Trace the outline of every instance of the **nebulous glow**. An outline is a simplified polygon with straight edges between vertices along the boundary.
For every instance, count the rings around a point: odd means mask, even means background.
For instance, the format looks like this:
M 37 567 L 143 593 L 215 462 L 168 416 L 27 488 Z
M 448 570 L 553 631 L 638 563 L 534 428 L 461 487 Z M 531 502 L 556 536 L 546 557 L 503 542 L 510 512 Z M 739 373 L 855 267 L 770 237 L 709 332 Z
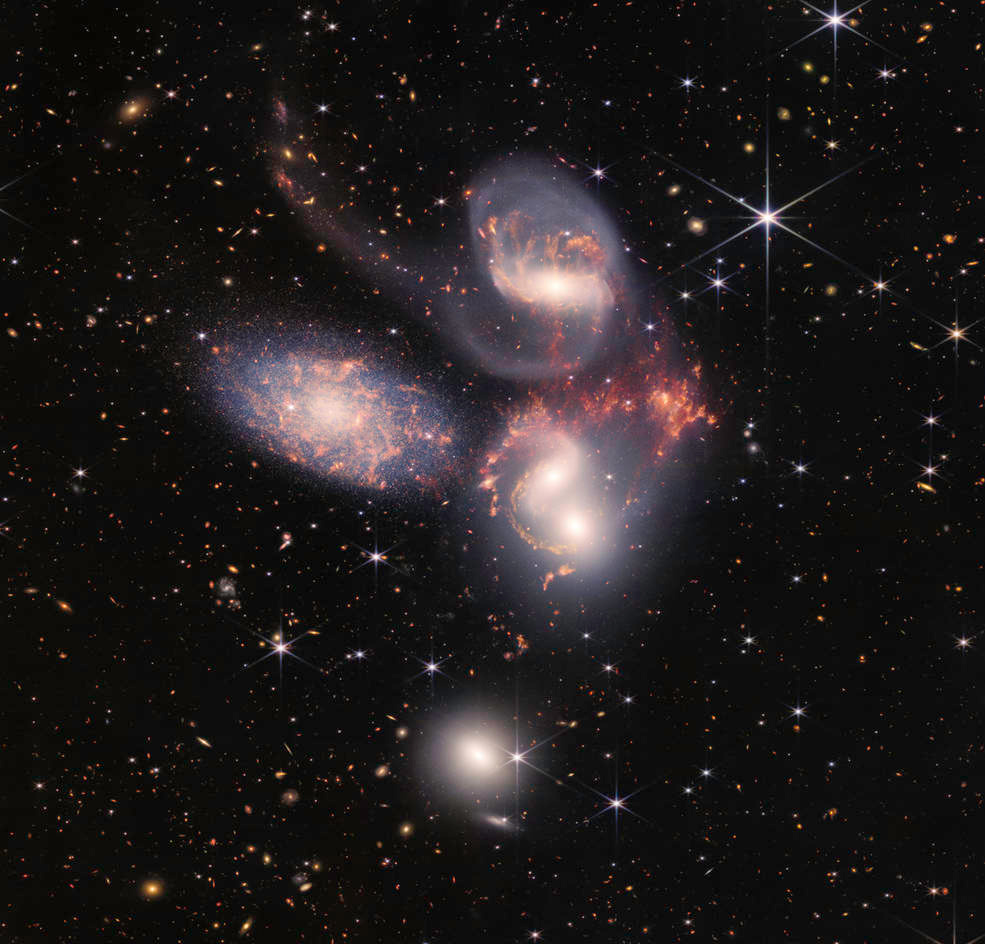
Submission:
M 493 280 L 497 288 L 512 299 L 551 308 L 570 308 L 576 313 L 580 310 L 591 313 L 612 305 L 612 291 L 595 273 L 562 272 L 555 269 L 541 267 L 528 270 L 518 265 L 508 278 L 504 271 L 493 272 Z
M 485 270 L 494 293 L 483 292 L 460 301 L 455 322 L 469 348 L 478 356 L 484 368 L 501 376 L 520 378 L 545 377 L 577 369 L 587 364 L 602 345 L 615 303 L 614 274 L 615 238 L 602 213 L 584 192 L 561 179 L 559 172 L 543 164 L 513 165 L 503 173 L 485 175 L 471 190 L 469 210 L 476 264 Z
M 505 520 L 515 534 L 533 549 L 556 557 L 555 568 L 544 579 L 544 586 L 575 569 L 604 562 L 615 552 L 617 539 L 630 506 L 646 511 L 650 503 L 650 485 L 668 456 L 671 445 L 693 424 L 715 422 L 695 394 L 697 367 L 690 377 L 673 377 L 654 350 L 627 357 L 606 377 L 577 376 L 546 386 L 510 419 L 500 440 L 488 451 L 478 486 L 489 495 L 489 516 Z
M 145 97 L 137 97 L 126 102 L 119 108 L 118 115 L 120 122 L 129 123 L 136 121 L 145 116 L 150 106 L 149 100 Z
M 219 404 L 236 425 L 271 452 L 346 485 L 382 489 L 415 484 L 426 489 L 447 472 L 454 458 L 455 432 L 438 400 L 417 382 L 368 364 L 364 358 L 325 353 L 316 350 L 240 352 L 231 347 L 224 350 L 214 349 L 220 364 L 217 388 Z
M 154 900 L 160 898 L 164 893 L 164 884 L 160 879 L 154 878 L 148 878 L 141 883 L 140 890 L 141 896 L 146 900 Z
M 481 776 L 492 773 L 500 766 L 497 749 L 490 743 L 475 735 L 471 735 L 461 739 L 457 745 L 457 751 L 460 768 L 469 776 Z
M 508 727 L 491 718 L 473 714 L 450 718 L 432 731 L 421 748 L 421 753 L 418 758 L 423 771 L 454 792 L 464 797 L 489 796 L 508 788 L 513 781 L 514 766 L 511 761 L 513 742 L 513 736 Z
M 531 442 L 531 455 L 510 493 L 506 513 L 515 531 L 532 547 L 567 556 L 583 556 L 604 541 L 610 515 L 607 511 L 605 494 L 601 485 L 602 479 L 593 460 L 591 449 L 559 433 L 548 432 L 537 442 Z

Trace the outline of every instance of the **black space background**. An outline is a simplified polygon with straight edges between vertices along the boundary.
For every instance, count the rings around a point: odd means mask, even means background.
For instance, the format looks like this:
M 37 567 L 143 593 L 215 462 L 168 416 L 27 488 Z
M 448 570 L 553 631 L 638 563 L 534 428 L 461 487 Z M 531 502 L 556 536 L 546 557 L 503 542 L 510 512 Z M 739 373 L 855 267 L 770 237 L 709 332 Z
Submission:
M 899 919 L 937 938 L 964 941 L 985 931 L 985 823 L 982 816 L 983 397 L 980 325 L 954 348 L 946 329 L 982 318 L 982 8 L 976 3 L 870 2 L 857 27 L 896 55 L 841 32 L 835 111 L 828 29 L 780 57 L 770 56 L 817 25 L 798 2 L 475 4 L 351 3 L 322 7 L 157 3 L 10 4 L 2 68 L 3 182 L 27 175 L 0 194 L 0 239 L 3 286 L 2 559 L 6 581 L 2 763 L 6 879 L 0 924 L 4 941 L 234 941 L 247 918 L 256 941 L 523 941 L 636 941 L 862 942 L 919 940 Z M 392 185 L 421 219 L 397 237 L 408 246 L 465 242 L 461 200 L 436 213 L 435 196 L 456 197 L 480 165 L 511 150 L 611 166 L 598 194 L 628 245 L 639 305 L 664 320 L 667 342 L 700 362 L 718 426 L 680 448 L 676 505 L 655 515 L 647 548 L 626 555 L 617 589 L 604 594 L 576 573 L 566 585 L 498 581 L 469 538 L 468 495 L 443 508 L 428 500 L 342 491 L 251 449 L 212 407 L 201 381 L 210 339 L 263 320 L 362 336 L 441 387 L 478 448 L 522 388 L 482 377 L 374 275 L 326 252 L 271 186 L 268 155 L 272 95 L 311 115 L 319 147 L 367 158 L 347 133 L 374 143 L 372 179 L 357 197 L 366 218 L 386 215 Z M 524 772 L 519 835 L 487 829 L 420 759 L 437 723 L 472 705 L 493 706 L 511 725 L 515 698 L 525 739 L 552 737 L 563 719 L 580 721 L 538 756 L 554 777 L 633 797 L 618 823 L 591 790 Z M 737 228 L 735 206 L 646 152 L 659 151 L 761 205 L 767 115 L 775 202 L 787 202 L 872 154 L 876 158 L 803 202 L 789 224 L 866 273 L 894 280 L 881 301 L 862 276 L 781 232 L 773 239 L 769 368 L 765 369 L 763 252 L 759 232 L 726 248 L 737 294 L 682 304 L 683 277 L 662 275 Z M 262 653 L 247 627 L 270 636 L 281 618 L 322 631 L 298 647 L 324 674 L 291 660 L 239 670 Z M 931 410 L 942 418 L 934 437 L 935 493 L 918 490 Z M 410 680 L 433 643 L 451 678 Z M 402 570 L 357 566 L 376 539 Z M 209 588 L 237 568 L 237 612 Z M 140 121 L 120 123 L 120 106 L 137 95 L 151 103 Z M 686 233 L 683 209 L 709 219 L 707 236 Z M 229 232 L 243 225 L 261 230 L 229 253 Z M 531 643 L 520 659 L 504 660 L 518 632 Z M 149 876 L 166 889 L 154 902 L 138 893 Z M 763 452 L 748 453 L 747 421 Z

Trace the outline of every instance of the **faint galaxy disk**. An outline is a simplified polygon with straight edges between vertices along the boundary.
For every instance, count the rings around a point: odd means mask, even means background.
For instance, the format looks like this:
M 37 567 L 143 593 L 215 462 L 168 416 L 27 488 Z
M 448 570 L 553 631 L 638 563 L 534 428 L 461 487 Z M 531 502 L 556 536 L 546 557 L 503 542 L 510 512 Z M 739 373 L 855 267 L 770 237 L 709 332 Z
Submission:
M 514 825 L 508 816 L 488 813 L 477 814 L 477 820 L 481 823 L 499 830 L 510 830 L 514 828 Z
M 473 251 L 481 289 L 459 297 L 455 304 L 453 321 L 463 341 L 491 374 L 517 379 L 542 378 L 575 371 L 589 363 L 603 345 L 616 302 L 617 239 L 600 208 L 588 196 L 548 164 L 517 161 L 500 172 L 484 174 L 470 190 L 469 213 Z
M 385 367 L 365 354 L 354 356 L 326 344 L 242 346 L 236 343 L 215 350 L 215 395 L 222 414 L 253 443 L 278 456 L 340 484 L 378 490 L 413 487 L 423 490 L 434 488 L 448 476 L 456 456 L 457 434 L 453 421 L 435 394 L 417 379 Z

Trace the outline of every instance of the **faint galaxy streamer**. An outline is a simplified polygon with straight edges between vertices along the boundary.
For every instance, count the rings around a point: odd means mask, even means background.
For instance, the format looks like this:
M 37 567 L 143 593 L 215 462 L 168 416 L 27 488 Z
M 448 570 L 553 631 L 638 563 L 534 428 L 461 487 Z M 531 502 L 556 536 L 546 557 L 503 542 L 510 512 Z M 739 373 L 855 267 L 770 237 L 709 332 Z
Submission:
M 602 354 L 613 337 L 624 275 L 620 239 L 599 202 L 584 191 L 573 167 L 562 162 L 511 156 L 490 163 L 450 198 L 443 196 L 414 212 L 396 190 L 379 190 L 382 169 L 375 165 L 374 145 L 354 133 L 326 142 L 321 128 L 303 122 L 282 99 L 274 99 L 268 154 L 272 181 L 288 205 L 316 240 L 316 252 L 337 254 L 373 280 L 375 289 L 392 295 L 413 316 L 423 319 L 487 373 L 512 380 L 542 379 L 580 370 Z M 365 203 L 383 192 L 390 198 L 372 213 Z

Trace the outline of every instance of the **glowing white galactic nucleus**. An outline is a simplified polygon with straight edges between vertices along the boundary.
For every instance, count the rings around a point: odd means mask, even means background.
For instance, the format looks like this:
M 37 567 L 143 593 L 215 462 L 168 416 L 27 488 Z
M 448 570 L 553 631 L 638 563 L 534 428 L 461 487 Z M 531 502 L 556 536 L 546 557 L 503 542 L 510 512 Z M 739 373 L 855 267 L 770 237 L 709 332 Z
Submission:
M 536 551 L 543 551 L 559 559 L 557 563 L 562 574 L 576 567 L 602 562 L 612 548 L 618 520 L 624 506 L 619 496 L 608 487 L 611 476 L 606 474 L 600 449 L 588 439 L 579 438 L 545 423 L 541 414 L 530 414 L 513 425 L 497 451 L 490 454 L 481 487 L 490 494 L 490 511 L 493 517 L 502 517 L 522 540 Z
M 469 776 L 476 776 L 481 777 L 495 772 L 502 762 L 499 756 L 499 752 L 494 745 L 478 736 L 473 735 L 462 738 L 457 745 L 458 757 L 461 769 Z
M 462 798 L 489 797 L 509 789 L 515 778 L 515 764 L 512 760 L 514 736 L 509 727 L 485 716 L 472 713 L 455 717 L 442 722 L 433 730 L 419 756 L 423 773 Z
M 530 305 L 547 312 L 549 317 L 567 313 L 574 317 L 581 315 L 590 320 L 597 319 L 598 314 L 610 308 L 613 303 L 613 292 L 597 272 L 562 271 L 556 266 L 546 265 L 526 266 L 523 256 L 511 255 L 501 267 L 491 266 L 492 280 L 497 289 L 514 304 Z
M 522 472 L 511 494 L 506 512 L 518 533 L 532 546 L 577 558 L 595 550 L 597 543 L 604 539 L 607 521 L 605 498 L 601 485 L 602 478 L 589 448 L 562 434 L 546 433 L 538 444 L 535 454 Z

